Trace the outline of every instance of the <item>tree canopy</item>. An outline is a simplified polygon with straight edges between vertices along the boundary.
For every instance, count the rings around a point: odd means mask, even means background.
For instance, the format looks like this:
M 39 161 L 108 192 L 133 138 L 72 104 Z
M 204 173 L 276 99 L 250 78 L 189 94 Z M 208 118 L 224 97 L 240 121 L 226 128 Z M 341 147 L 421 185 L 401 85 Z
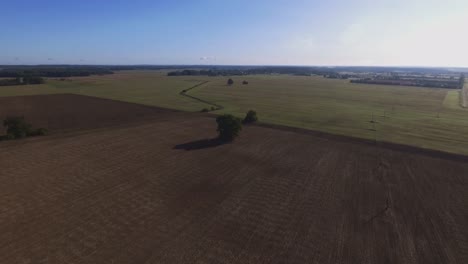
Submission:
M 252 110 L 249 110 L 246 115 L 243 121 L 244 124 L 252 123 L 258 121 L 258 119 L 256 111 Z
M 217 117 L 216 121 L 218 125 L 218 129 L 217 130 L 219 134 L 219 139 L 223 141 L 231 141 L 235 139 L 239 134 L 242 129 L 242 127 L 241 120 L 229 114 L 227 114 Z

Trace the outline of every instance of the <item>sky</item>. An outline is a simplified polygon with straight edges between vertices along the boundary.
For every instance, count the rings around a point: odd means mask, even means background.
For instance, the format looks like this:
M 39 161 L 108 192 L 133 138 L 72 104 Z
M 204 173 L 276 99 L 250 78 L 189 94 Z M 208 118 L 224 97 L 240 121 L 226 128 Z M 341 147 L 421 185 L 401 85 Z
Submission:
M 378 66 L 421 66 L 468 67 L 468 0 L 462 0 L 240 0 L 164 0 L 0 0 L 0 64 L 94 64 L 251 65 Z

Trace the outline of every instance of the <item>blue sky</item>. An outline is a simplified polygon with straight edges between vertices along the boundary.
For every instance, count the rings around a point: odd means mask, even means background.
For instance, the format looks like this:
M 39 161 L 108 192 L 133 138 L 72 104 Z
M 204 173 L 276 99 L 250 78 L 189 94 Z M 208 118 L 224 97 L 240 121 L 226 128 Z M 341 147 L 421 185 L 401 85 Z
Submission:
M 0 0 L 0 23 L 2 27 L 0 38 L 0 64 L 221 64 L 264 65 L 372 65 L 421 66 L 468 66 L 468 1 L 464 0 L 354 0 L 308 0 L 239 0 L 235 1 L 207 0 L 190 1 L 186 0 L 169 1 L 147 0 Z

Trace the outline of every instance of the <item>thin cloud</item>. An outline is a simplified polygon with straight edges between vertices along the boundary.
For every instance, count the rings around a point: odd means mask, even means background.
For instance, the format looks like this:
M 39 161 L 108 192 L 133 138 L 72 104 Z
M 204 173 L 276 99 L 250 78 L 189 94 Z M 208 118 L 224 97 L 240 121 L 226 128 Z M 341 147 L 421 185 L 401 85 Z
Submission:
M 203 61 L 215 61 L 216 59 L 216 57 L 208 56 L 207 56 L 200 57 L 200 60 Z

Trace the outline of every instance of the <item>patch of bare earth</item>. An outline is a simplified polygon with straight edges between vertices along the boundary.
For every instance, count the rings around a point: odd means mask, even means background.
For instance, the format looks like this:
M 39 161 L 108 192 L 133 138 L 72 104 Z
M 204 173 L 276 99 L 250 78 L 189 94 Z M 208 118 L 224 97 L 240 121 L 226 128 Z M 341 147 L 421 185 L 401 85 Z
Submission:
M 9 97 L 0 97 L 0 121 L 9 116 L 24 116 L 27 122 L 31 123 L 34 127 L 43 127 L 48 129 L 53 132 L 73 131 L 100 128 L 125 124 L 142 122 L 153 120 L 167 120 L 181 115 L 181 113 L 173 110 L 159 108 L 92 97 L 68 94 L 58 94 L 56 95 L 41 95 Z
M 0 143 L 0 263 L 468 263 L 468 162 L 431 157 L 420 153 L 410 153 L 351 142 L 334 140 L 307 134 L 256 126 L 245 127 L 239 140 L 231 144 L 220 145 L 211 140 L 215 135 L 215 123 L 212 117 L 179 113 L 170 118 L 155 118 L 129 123 L 120 120 L 120 125 L 87 133 L 73 132 L 38 138 Z M 104 114 L 110 106 L 113 111 L 130 106 L 115 101 L 120 107 L 110 105 L 100 108 L 88 102 L 88 107 Z M 85 103 L 88 98 L 74 98 L 76 107 Z M 74 113 L 63 104 L 62 113 Z M 100 106 L 107 104 L 95 98 Z M 87 127 L 84 120 L 78 127 Z

